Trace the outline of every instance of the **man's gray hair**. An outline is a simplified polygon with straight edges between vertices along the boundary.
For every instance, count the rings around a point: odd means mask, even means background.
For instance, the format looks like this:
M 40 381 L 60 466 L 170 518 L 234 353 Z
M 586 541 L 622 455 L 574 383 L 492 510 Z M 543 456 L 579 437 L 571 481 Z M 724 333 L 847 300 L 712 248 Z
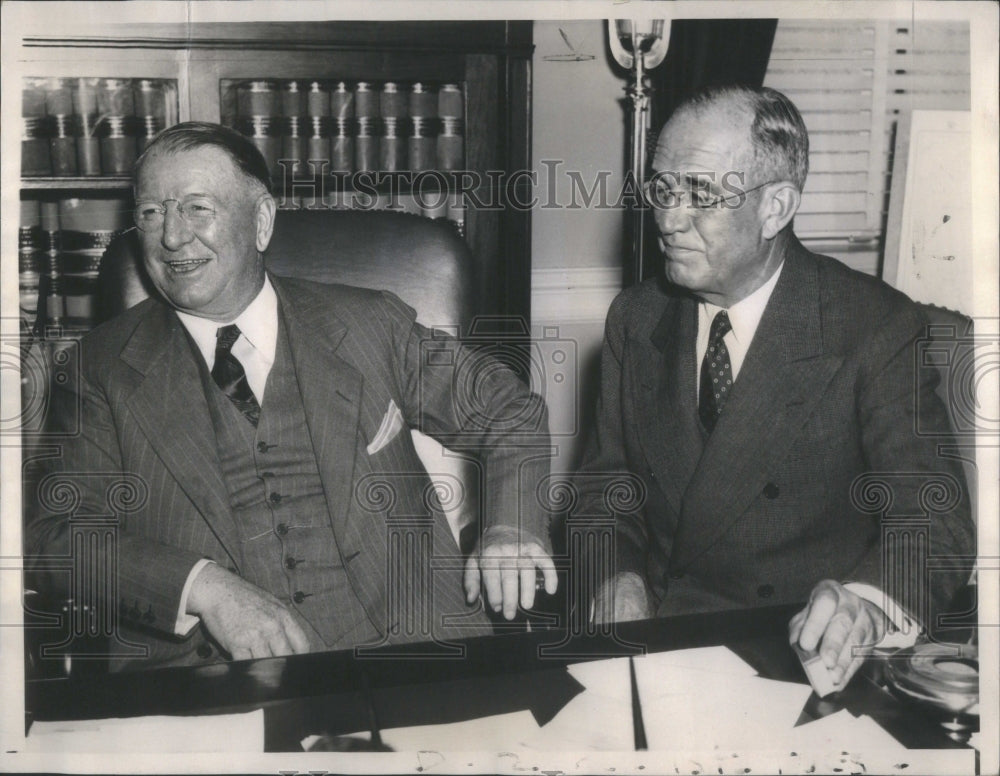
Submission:
M 240 172 L 270 193 L 271 189 L 271 180 L 267 164 L 263 156 L 251 140 L 233 129 L 217 124 L 206 122 L 184 122 L 169 127 L 159 133 L 136 161 L 133 170 L 133 179 L 137 180 L 139 174 L 148 158 L 158 153 L 168 154 L 192 150 L 206 146 L 215 147 L 223 151 L 231 160 Z
M 774 89 L 733 84 L 710 86 L 700 89 L 685 100 L 675 109 L 675 114 L 687 110 L 697 110 L 722 103 L 726 103 L 745 108 L 752 116 L 751 139 L 755 160 L 770 179 L 793 181 L 801 192 L 808 173 L 809 142 L 807 129 L 799 111 L 787 96 Z

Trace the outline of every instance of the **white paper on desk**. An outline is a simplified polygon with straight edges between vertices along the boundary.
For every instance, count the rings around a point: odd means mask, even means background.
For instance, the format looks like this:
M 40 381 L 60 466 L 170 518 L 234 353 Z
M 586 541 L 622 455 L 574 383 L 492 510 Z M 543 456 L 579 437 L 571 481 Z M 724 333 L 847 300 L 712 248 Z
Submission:
M 631 717 L 631 701 L 628 662 L 626 658 L 587 662 L 570 666 L 569 673 L 588 689 L 576 696 L 551 720 L 543 727 L 539 727 L 531 713 L 527 710 L 446 724 L 417 726 L 381 730 L 382 741 L 397 751 L 433 750 L 438 751 L 629 751 L 633 749 L 634 741 Z
M 643 703 L 650 702 L 661 696 L 682 694 L 695 696 L 716 691 L 721 687 L 751 682 L 758 679 L 757 672 L 725 647 L 707 650 L 702 649 L 655 653 L 634 659 L 637 682 L 640 692 L 640 699 Z
M 566 668 L 571 676 L 586 688 L 587 693 L 599 695 L 611 699 L 620 700 L 630 704 L 631 699 L 630 692 L 629 661 L 627 657 L 584 662 L 570 665 Z
M 634 747 L 629 666 L 629 659 L 625 657 L 584 662 L 570 665 L 567 669 L 571 676 L 586 688 L 584 692 L 576 696 L 534 736 L 525 742 L 529 749 L 540 751 L 631 751 Z
M 865 753 L 905 750 L 907 749 L 883 729 L 870 717 L 866 715 L 855 717 L 844 709 L 835 713 L 793 729 L 785 739 L 787 745 L 799 751 L 842 751 Z
M 102 753 L 107 752 L 140 753 L 189 753 L 234 752 L 262 753 L 264 749 L 264 714 L 262 709 L 244 713 L 194 716 L 152 716 L 76 721 L 34 721 L 25 742 L 25 751 L 43 753 L 58 752 Z
M 520 711 L 451 723 L 385 729 L 380 732 L 383 742 L 396 751 L 412 751 L 429 750 L 446 752 L 453 751 L 501 751 L 520 748 L 520 742 L 534 737 L 540 728 L 529 710 Z
M 771 742 L 793 728 L 811 691 L 808 685 L 769 680 L 757 676 L 754 670 L 725 647 L 657 653 L 634 659 L 647 743 L 652 750 L 710 750 L 718 747 L 750 749 L 760 748 L 762 742 Z
M 632 751 L 634 747 L 634 737 L 627 671 L 625 677 L 625 700 L 617 699 L 588 690 L 575 697 L 533 737 L 524 741 L 528 748 L 539 751 Z
M 811 691 L 808 686 L 774 681 L 757 677 L 738 681 L 714 681 L 698 687 L 689 684 L 676 693 L 662 694 L 652 700 L 642 700 L 644 725 L 649 748 L 665 750 L 712 749 L 718 746 L 748 750 L 760 748 L 763 742 L 772 742 L 792 730 Z
M 648 666 L 669 667 L 675 669 L 689 669 L 710 673 L 714 675 L 732 675 L 744 677 L 756 677 L 758 672 L 726 646 L 709 647 L 654 653 L 636 659 L 637 679 L 641 664 Z

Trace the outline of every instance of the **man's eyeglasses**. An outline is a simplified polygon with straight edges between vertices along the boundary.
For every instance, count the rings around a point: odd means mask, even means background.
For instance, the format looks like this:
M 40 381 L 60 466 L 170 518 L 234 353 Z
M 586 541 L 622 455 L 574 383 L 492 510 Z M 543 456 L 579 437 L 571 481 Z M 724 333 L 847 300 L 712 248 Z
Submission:
M 670 210 L 680 207 L 686 199 L 689 208 L 695 211 L 709 211 L 722 207 L 733 208 L 741 206 L 749 193 L 760 189 L 778 181 L 770 180 L 749 189 L 741 190 L 727 196 L 717 196 L 705 188 L 671 189 L 664 180 L 655 178 L 644 183 L 642 189 L 646 203 L 657 210 Z
M 142 202 L 137 205 L 134 211 L 134 222 L 139 229 L 144 232 L 157 231 L 163 227 L 168 203 L 172 202 L 176 203 L 177 214 L 194 230 L 203 229 L 212 223 L 216 215 L 215 207 L 210 201 L 202 199 L 193 199 L 182 202 L 174 199 L 168 199 L 160 203 L 152 202 Z

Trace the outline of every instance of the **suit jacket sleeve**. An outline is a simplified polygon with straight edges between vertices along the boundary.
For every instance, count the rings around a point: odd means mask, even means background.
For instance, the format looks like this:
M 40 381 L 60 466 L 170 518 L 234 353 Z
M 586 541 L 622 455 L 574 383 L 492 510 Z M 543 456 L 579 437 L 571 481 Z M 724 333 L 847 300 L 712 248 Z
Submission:
M 112 580 L 117 584 L 117 600 L 110 599 L 112 587 L 98 587 L 107 592 L 106 606 L 117 608 L 119 621 L 129 621 L 173 635 L 181 594 L 190 569 L 201 557 L 199 554 L 137 536 L 127 530 L 130 515 L 143 515 L 149 491 L 143 479 L 125 468 L 118 439 L 117 419 L 100 376 L 108 373 L 85 348 L 81 363 L 63 373 L 72 376 L 64 383 L 52 382 L 50 438 L 57 443 L 39 466 L 27 465 L 29 488 L 24 554 L 30 582 L 57 599 L 78 607 L 95 588 Z M 88 541 L 95 541 L 102 551 L 84 561 L 80 553 Z
M 624 296 L 619 296 L 610 307 L 607 317 L 601 355 L 600 390 L 597 402 L 595 421 L 587 440 L 582 464 L 573 480 L 577 502 L 573 512 L 582 516 L 613 517 L 615 573 L 634 572 L 646 579 L 646 555 L 649 541 L 645 513 L 643 509 L 644 496 L 641 483 L 629 465 L 625 437 L 623 403 L 628 397 L 624 396 L 623 361 L 626 337 Z M 611 497 L 616 484 L 621 484 L 629 497 L 620 500 Z
M 460 341 L 424 327 L 415 321 L 415 312 L 395 296 L 384 291 L 383 298 L 397 331 L 395 360 L 399 367 L 400 388 L 406 406 L 401 408 L 409 426 L 421 430 L 455 452 L 473 454 L 481 463 L 483 474 L 483 528 L 503 525 L 520 529 L 522 540 L 534 539 L 549 549 L 549 517 L 538 492 L 550 470 L 551 453 L 547 411 L 543 398 L 529 390 L 513 370 L 493 356 L 482 352 L 482 342 Z
M 869 552 L 845 580 L 871 583 L 921 620 L 927 612 L 914 611 L 922 587 L 930 581 L 930 599 L 936 611 L 943 611 L 958 588 L 967 581 L 975 548 L 975 527 L 972 519 L 968 487 L 959 459 L 941 454 L 954 441 L 947 410 L 935 392 L 940 377 L 936 368 L 918 368 L 919 340 L 926 334 L 925 320 L 914 305 L 889 317 L 875 331 L 858 377 L 856 404 L 868 477 L 857 481 L 852 498 L 856 506 L 881 507 L 886 531 L 902 536 L 906 529 L 907 516 L 929 517 L 929 554 L 934 557 L 937 568 L 923 579 L 918 576 L 922 568 L 907 569 L 910 564 L 902 548 L 889 541 Z M 881 499 L 879 489 L 891 499 L 888 504 L 877 504 Z M 899 521 L 899 531 L 894 530 L 893 521 Z

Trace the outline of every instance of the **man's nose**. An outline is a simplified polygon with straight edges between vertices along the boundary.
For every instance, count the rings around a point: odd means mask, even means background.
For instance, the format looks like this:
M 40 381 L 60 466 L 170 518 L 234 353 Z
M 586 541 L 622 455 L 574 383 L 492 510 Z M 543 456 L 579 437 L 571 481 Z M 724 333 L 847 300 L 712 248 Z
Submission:
M 654 219 L 658 229 L 663 234 L 670 234 L 683 231 L 690 227 L 690 218 L 687 207 L 685 203 L 679 203 L 671 207 L 657 209 L 654 213 Z
M 178 209 L 167 205 L 164 217 L 162 236 L 162 244 L 169 250 L 176 251 L 194 239 L 194 232 L 187 220 L 182 217 Z

